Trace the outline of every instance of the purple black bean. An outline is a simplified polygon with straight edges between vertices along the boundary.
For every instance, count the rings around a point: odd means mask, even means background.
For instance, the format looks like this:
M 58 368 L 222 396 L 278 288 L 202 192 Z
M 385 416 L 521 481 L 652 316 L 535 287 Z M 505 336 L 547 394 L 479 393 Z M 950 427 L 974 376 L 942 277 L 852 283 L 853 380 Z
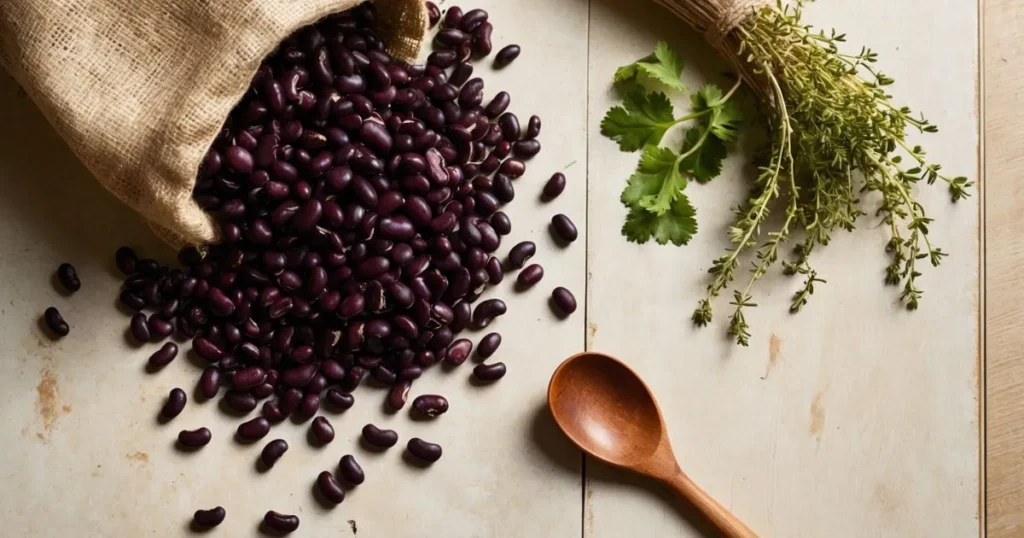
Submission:
M 165 403 L 161 410 L 160 415 L 164 420 L 170 420 L 178 416 L 183 410 L 187 401 L 187 395 L 181 388 L 175 388 L 171 390 Z
M 197 449 L 202 447 L 209 443 L 212 438 L 212 434 L 208 428 L 201 427 L 195 430 L 182 430 L 178 435 L 178 441 L 181 446 L 190 449 Z
M 437 462 L 442 456 L 442 447 L 438 444 L 427 442 L 420 438 L 416 437 L 409 440 L 407 444 L 407 448 L 408 452 L 420 460 L 429 463 Z
M 551 221 L 551 228 L 556 238 L 565 243 L 573 243 L 578 237 L 578 232 L 576 227 L 572 221 L 565 214 L 556 214 Z
M 473 376 L 480 381 L 490 382 L 498 380 L 505 376 L 506 372 L 506 367 L 504 363 L 499 362 L 497 363 L 481 364 L 476 366 L 473 371 Z
M 372 424 L 366 424 L 362 430 L 362 436 L 365 441 L 371 445 L 380 448 L 389 448 L 395 445 L 398 440 L 398 435 L 394 430 L 381 429 Z
M 363 470 L 353 455 L 345 455 L 340 459 L 339 466 L 339 471 L 343 479 L 353 485 L 357 485 L 362 484 L 365 480 L 365 475 Z
M 310 430 L 317 443 L 322 446 L 331 443 L 335 437 L 335 432 L 333 427 L 325 417 L 319 416 L 311 422 Z
M 557 172 L 551 176 L 543 188 L 543 195 L 545 199 L 553 199 L 559 196 L 564 190 L 566 186 L 566 178 L 563 173 Z
M 276 439 L 266 444 L 261 452 L 260 459 L 264 466 L 271 469 L 289 448 L 288 443 L 282 439 Z
M 328 471 L 323 471 L 318 475 L 316 483 L 318 489 L 325 499 L 335 504 L 343 503 L 345 496 L 344 490 L 332 473 Z
M 300 520 L 296 515 L 282 514 L 272 510 L 266 513 L 263 519 L 264 525 L 271 530 L 285 534 L 293 532 L 299 528 Z
M 63 337 L 69 334 L 69 326 L 63 318 L 59 311 L 54 307 L 48 307 L 44 313 L 43 319 L 45 324 L 52 333 L 57 337 Z
M 574 313 L 577 308 L 577 303 L 573 294 L 567 289 L 563 287 L 556 287 L 552 293 L 552 301 L 561 313 L 568 315 Z
M 193 516 L 193 521 L 199 526 L 206 528 L 210 528 L 218 526 L 224 521 L 226 514 L 225 508 L 218 506 L 214 508 L 206 510 L 201 509 L 196 511 Z
M 148 360 L 148 367 L 153 370 L 162 368 L 167 365 L 175 359 L 178 353 L 178 346 L 172 342 L 167 342 L 158 350 L 151 355 Z
M 58 267 L 57 274 L 58 279 L 62 286 L 69 292 L 73 292 L 78 291 L 81 287 L 81 283 L 76 270 L 70 263 L 63 263 Z

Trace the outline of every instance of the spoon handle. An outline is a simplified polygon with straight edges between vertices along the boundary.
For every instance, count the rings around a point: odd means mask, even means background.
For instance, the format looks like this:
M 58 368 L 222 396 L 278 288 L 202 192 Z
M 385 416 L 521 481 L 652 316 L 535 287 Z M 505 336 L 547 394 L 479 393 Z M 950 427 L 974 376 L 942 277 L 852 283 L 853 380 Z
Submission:
M 737 518 L 700 488 L 681 470 L 676 473 L 664 479 L 667 485 L 680 496 L 689 502 L 707 517 L 710 522 L 716 527 L 728 538 L 757 538 L 756 534 Z

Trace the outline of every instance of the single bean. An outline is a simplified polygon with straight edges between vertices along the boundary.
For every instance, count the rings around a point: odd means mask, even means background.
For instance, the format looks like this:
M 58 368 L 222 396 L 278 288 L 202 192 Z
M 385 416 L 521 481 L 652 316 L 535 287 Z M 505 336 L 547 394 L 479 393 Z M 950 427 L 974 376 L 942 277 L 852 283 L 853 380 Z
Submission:
M 434 28 L 438 23 L 440 21 L 441 15 L 440 9 L 438 7 L 435 3 L 428 0 L 426 4 L 428 14 L 429 24 L 429 28 Z
M 453 6 L 446 11 L 442 25 L 443 28 L 457 28 L 460 24 L 464 14 L 463 10 L 457 6 Z
M 442 447 L 438 444 L 427 442 L 420 438 L 411 438 L 407 444 L 407 448 L 410 454 L 423 461 L 430 463 L 438 461 L 442 455 Z
M 345 495 L 344 490 L 333 475 L 328 471 L 323 471 L 318 476 L 316 483 L 321 494 L 329 501 L 335 504 L 339 504 L 344 501 Z
M 523 289 L 531 287 L 537 283 L 543 278 L 544 272 L 543 267 L 538 264 L 532 264 L 521 271 L 517 278 L 517 283 L 519 288 Z
M 524 136 L 525 139 L 530 140 L 535 139 L 540 133 L 542 124 L 540 116 L 533 115 L 529 120 L 527 129 Z
M 178 353 L 178 346 L 172 342 L 167 342 L 158 350 L 151 355 L 148 360 L 148 367 L 151 369 L 159 369 L 164 367 L 174 360 Z
M 494 64 L 496 68 L 501 68 L 507 66 L 519 56 L 521 52 L 520 45 L 510 44 L 499 50 L 495 57 Z
M 477 355 L 485 359 L 490 357 L 493 355 L 500 345 L 502 340 L 500 333 L 492 332 L 482 338 L 477 347 Z
M 66 336 L 69 332 L 69 327 L 59 312 L 55 307 L 49 307 L 45 310 L 43 318 L 46 325 L 52 333 L 58 337 Z
M 381 429 L 372 424 L 367 424 L 362 430 L 362 436 L 365 441 L 371 445 L 381 448 L 389 448 L 395 445 L 398 440 L 398 434 L 392 430 Z
M 553 199 L 559 196 L 564 190 L 566 186 L 566 180 L 565 175 L 559 172 L 552 175 L 543 188 L 543 196 L 547 199 Z
M 331 443 L 335 437 L 335 432 L 333 427 L 325 417 L 319 416 L 311 422 L 310 430 L 317 442 L 321 445 L 325 445 Z
M 201 336 L 196 336 L 192 342 L 192 349 L 201 357 L 212 363 L 222 360 L 225 356 L 224 351 L 214 344 L 208 339 Z M 139 334 L 135 334 L 135 330 L 133 325 L 133 333 L 138 338 Z M 133 324 L 135 319 L 133 316 Z
M 261 384 L 266 380 L 267 374 L 263 368 L 254 366 L 238 370 L 232 377 L 232 385 L 238 389 L 246 389 L 254 387 Z
M 563 287 L 556 287 L 552 293 L 552 299 L 554 304 L 563 314 L 568 315 L 574 313 L 577 308 L 577 303 L 575 298 L 569 290 Z
M 556 236 L 556 238 L 566 243 L 573 243 L 578 237 L 578 232 L 576 227 L 570 219 L 565 214 L 556 214 L 551 221 L 551 228 Z
M 540 152 L 541 148 L 540 142 L 534 139 L 525 139 L 517 141 L 513 145 L 513 154 L 517 157 L 528 159 L 534 157 Z
M 449 403 L 447 399 L 440 395 L 422 395 L 415 398 L 412 403 L 412 412 L 421 417 L 432 418 L 445 413 L 449 408 Z
M 488 20 L 488 12 L 482 9 L 474 9 L 465 13 L 458 25 L 459 29 L 467 33 L 471 33 Z
M 199 384 L 201 394 L 207 398 L 213 398 L 218 393 L 220 386 L 220 370 L 215 367 L 208 367 L 202 373 Z
M 210 430 L 204 427 L 194 430 L 182 430 L 178 435 L 178 441 L 181 446 L 187 448 L 199 448 L 204 446 L 209 443 L 212 438 Z
M 145 314 L 137 313 L 132 316 L 130 323 L 130 330 L 133 336 L 139 344 L 145 343 L 150 341 L 151 337 Z
M 268 468 L 272 468 L 289 448 L 288 443 L 282 439 L 275 439 L 277 440 L 270 441 L 262 450 L 260 457 L 261 462 Z
M 260 440 L 269 433 L 271 425 L 268 419 L 261 416 L 254 418 L 239 425 L 237 429 L 238 438 L 244 441 L 250 442 Z
M 64 288 L 70 292 L 78 291 L 81 287 L 81 283 L 76 270 L 70 263 L 64 263 L 59 266 L 57 272 L 58 280 Z
M 473 347 L 472 341 L 467 339 L 459 339 L 454 342 L 448 347 L 445 360 L 450 364 L 457 366 L 465 362 L 471 354 Z
M 257 405 L 256 397 L 247 392 L 233 390 L 226 393 L 224 397 L 224 401 L 229 407 L 238 412 L 244 414 L 248 413 L 255 409 Z
M 202 527 L 210 528 L 218 526 L 224 521 L 226 514 L 225 508 L 218 506 L 208 510 L 197 510 L 194 514 L 193 519 L 196 524 Z
M 151 341 L 159 341 L 169 336 L 173 333 L 174 327 L 172 323 L 159 317 L 158 313 L 154 313 L 148 318 L 147 323 L 151 338 Z
M 118 268 L 125 276 L 130 276 L 136 272 L 136 266 L 138 259 L 134 250 L 129 247 L 119 247 L 115 253 L 115 261 Z
M 163 418 L 167 420 L 173 419 L 179 415 L 185 407 L 187 400 L 186 392 L 179 388 L 173 388 L 169 394 L 167 400 L 162 408 L 160 413 Z
M 508 258 L 509 266 L 514 269 L 520 269 L 525 265 L 526 261 L 532 258 L 536 252 L 536 244 L 530 241 L 525 241 L 518 244 L 511 249 Z
M 412 383 L 408 380 L 404 380 L 396 383 L 390 390 L 386 401 L 387 401 L 389 408 L 395 411 L 401 410 L 405 406 Z
M 326 394 L 326 401 L 332 406 L 343 411 L 352 407 L 354 403 L 354 398 L 351 394 L 342 391 L 336 387 L 335 387 L 328 390 Z
M 505 314 L 507 310 L 506 304 L 501 299 L 488 299 L 478 304 L 473 313 L 472 321 L 475 327 L 479 329 L 487 327 L 491 322 L 495 318 Z
M 266 513 L 263 520 L 264 524 L 271 530 L 286 534 L 295 531 L 299 527 L 300 521 L 298 517 L 293 515 L 282 514 L 272 510 Z
M 365 475 L 363 470 L 353 455 L 345 455 L 340 459 L 339 466 L 339 470 L 342 477 L 348 482 L 354 485 L 362 484 L 365 480 Z
M 475 367 L 473 371 L 473 376 L 480 381 L 490 382 L 498 380 L 505 376 L 506 372 L 506 367 L 504 363 L 498 362 L 499 363 L 481 364 Z

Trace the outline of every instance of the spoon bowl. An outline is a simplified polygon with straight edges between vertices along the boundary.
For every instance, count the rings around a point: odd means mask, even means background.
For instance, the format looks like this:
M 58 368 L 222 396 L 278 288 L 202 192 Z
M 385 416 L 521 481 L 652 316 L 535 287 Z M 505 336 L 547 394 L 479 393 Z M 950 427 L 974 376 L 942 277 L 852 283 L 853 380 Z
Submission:
M 757 535 L 693 482 L 681 469 L 673 453 L 661 411 L 649 388 L 636 373 L 618 359 L 604 354 L 588 352 L 575 355 L 563 362 L 553 374 L 548 390 L 548 404 L 555 422 L 573 443 L 586 453 L 604 462 L 651 477 L 665 484 L 696 508 L 728 538 L 751 538 Z
M 640 378 L 624 364 L 609 356 L 597 353 L 584 353 L 566 361 L 556 370 L 549 387 L 549 404 L 555 420 L 576 445 L 587 448 L 588 453 L 610 464 L 627 468 L 639 461 L 644 461 L 656 453 L 664 436 L 665 427 L 657 404 L 648 388 Z M 580 393 L 568 392 L 586 389 Z

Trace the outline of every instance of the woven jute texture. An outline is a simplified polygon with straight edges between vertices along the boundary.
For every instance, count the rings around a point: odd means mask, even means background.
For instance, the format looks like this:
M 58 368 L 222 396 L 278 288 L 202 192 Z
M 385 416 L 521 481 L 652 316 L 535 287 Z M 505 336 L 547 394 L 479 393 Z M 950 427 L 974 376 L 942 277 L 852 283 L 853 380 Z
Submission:
M 738 55 L 739 41 L 734 32 L 741 25 L 756 14 L 758 10 L 774 5 L 771 0 L 655 0 L 703 35 L 710 45 L 718 51 L 726 61 L 730 63 L 739 75 L 749 83 L 754 91 L 760 94 L 762 81 L 754 75 L 751 65 Z
M 176 246 L 214 241 L 217 233 L 210 218 L 192 201 L 191 195 L 200 163 L 231 110 L 242 97 L 261 62 L 286 37 L 303 26 L 362 3 L 358 0 L 0 0 L 0 62 L 25 90 L 80 159 L 107 189 L 147 218 L 164 239 Z M 393 56 L 412 63 L 418 57 L 428 24 L 424 0 L 376 0 L 379 30 Z

